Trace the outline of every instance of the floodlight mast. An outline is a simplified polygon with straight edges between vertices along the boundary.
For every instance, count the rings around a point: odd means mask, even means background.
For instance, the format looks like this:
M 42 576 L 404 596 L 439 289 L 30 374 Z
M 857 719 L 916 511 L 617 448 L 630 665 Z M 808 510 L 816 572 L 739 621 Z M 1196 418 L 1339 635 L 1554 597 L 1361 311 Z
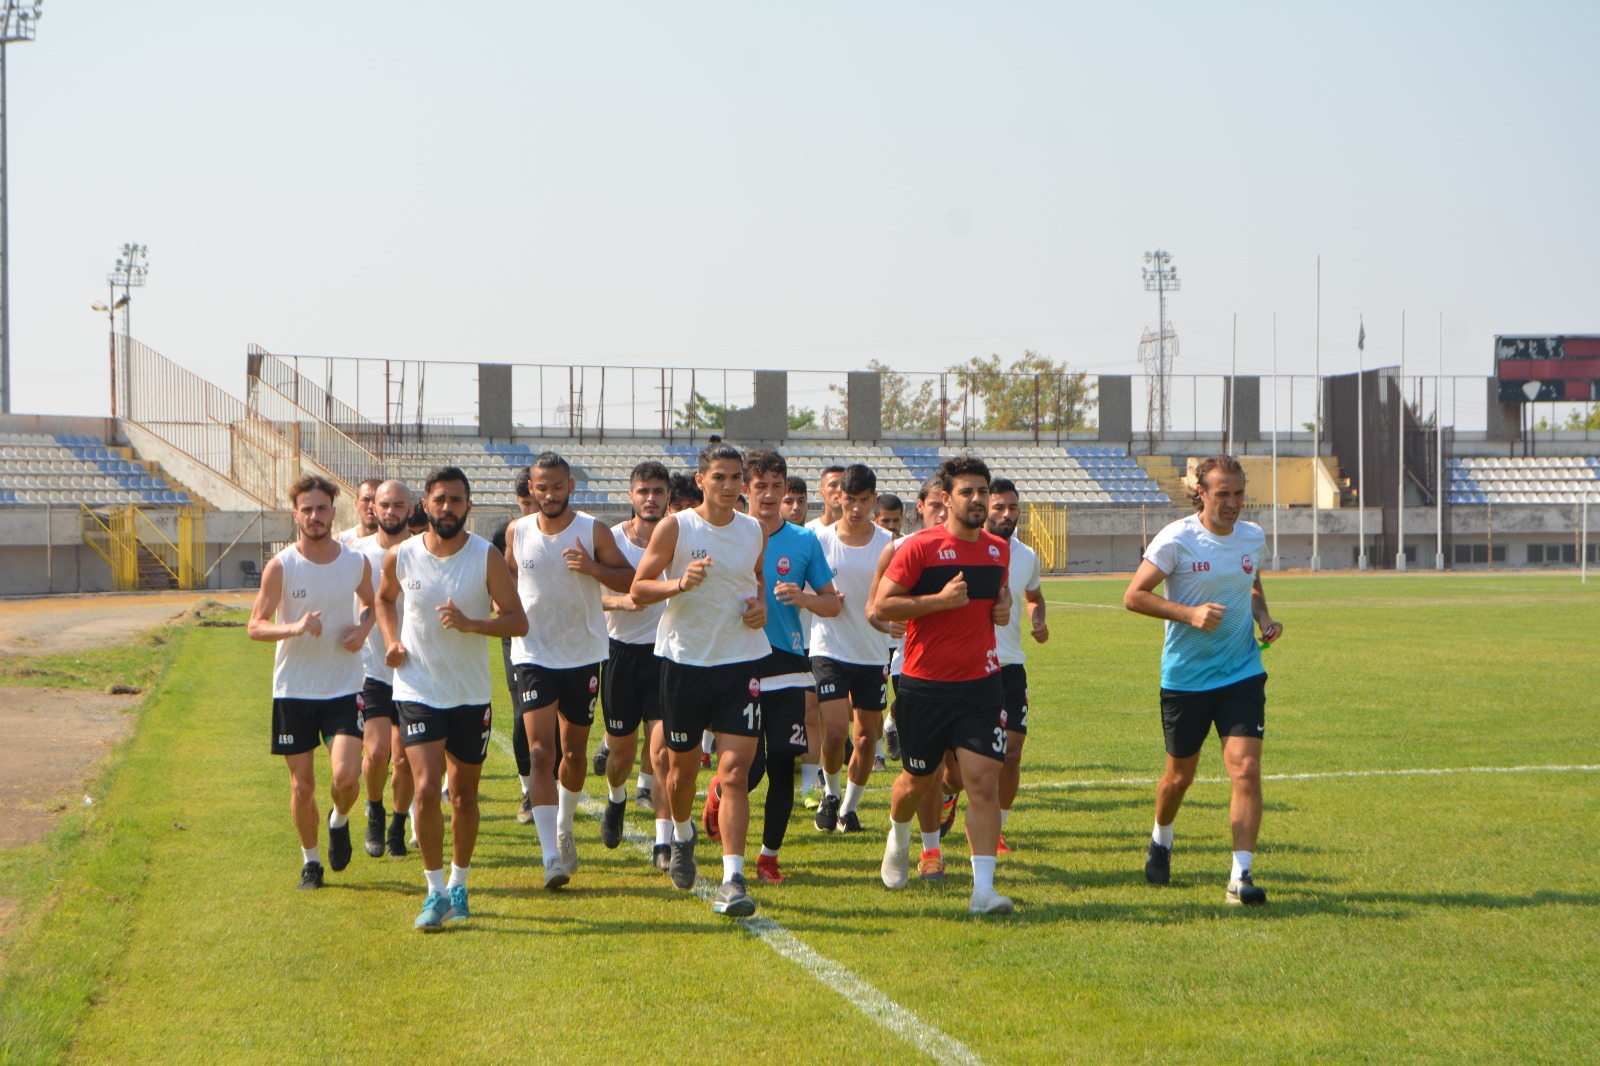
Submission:
M 121 255 L 116 261 L 113 271 L 107 275 L 108 286 L 113 292 L 118 285 L 125 291 L 122 299 L 115 302 L 116 306 L 122 308 L 124 316 L 123 335 L 131 340 L 131 287 L 144 287 L 147 282 L 148 267 L 147 263 L 148 247 L 130 242 L 121 246 Z
M 0 56 L 0 414 L 12 412 L 12 394 L 10 363 L 11 332 L 9 326 L 9 211 L 6 112 L 6 67 L 7 45 L 34 40 L 37 30 L 37 22 L 42 12 L 42 0 L 0 0 Z
M 1169 252 L 1158 249 L 1144 254 L 1145 267 L 1142 272 L 1145 290 L 1158 293 L 1158 328 L 1155 347 L 1153 351 L 1152 414 L 1150 429 L 1153 441 L 1158 434 L 1164 436 L 1170 426 L 1170 378 L 1176 350 L 1176 338 L 1168 326 L 1165 311 L 1165 293 L 1181 290 L 1181 283 Z

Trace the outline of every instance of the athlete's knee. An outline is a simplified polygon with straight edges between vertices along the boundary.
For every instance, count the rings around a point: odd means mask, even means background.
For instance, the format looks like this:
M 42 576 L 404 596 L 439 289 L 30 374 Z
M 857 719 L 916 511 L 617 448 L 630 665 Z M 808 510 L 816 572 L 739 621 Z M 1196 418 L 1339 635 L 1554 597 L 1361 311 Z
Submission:
M 547 742 L 536 742 L 530 744 L 529 754 L 530 762 L 536 774 L 547 773 L 554 764 L 557 756 L 554 747 Z
M 314 801 L 315 795 L 315 788 L 314 779 L 307 777 L 297 777 L 291 779 L 291 797 L 294 802 L 301 803 Z

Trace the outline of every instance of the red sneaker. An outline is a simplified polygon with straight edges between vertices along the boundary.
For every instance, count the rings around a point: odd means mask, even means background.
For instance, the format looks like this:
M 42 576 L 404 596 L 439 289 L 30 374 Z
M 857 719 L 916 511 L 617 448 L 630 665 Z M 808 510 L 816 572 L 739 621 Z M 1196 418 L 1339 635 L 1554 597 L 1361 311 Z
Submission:
M 943 816 L 939 831 L 941 839 L 946 836 L 954 824 L 958 809 L 959 793 L 945 796 L 943 806 Z
M 717 779 L 712 780 L 702 812 L 702 824 L 709 839 L 714 842 L 720 842 L 720 828 L 719 824 L 720 802 L 720 787 Z
M 997 854 L 1007 854 L 1012 853 L 1013 849 L 1008 844 L 1002 832 L 999 837 L 997 849 Z
M 712 763 L 711 754 L 702 752 L 700 760 L 700 765 L 702 769 L 712 769 Z
M 758 881 L 762 883 L 777 884 L 784 881 L 784 877 L 780 870 L 777 856 L 760 855 L 757 860 L 756 869 Z
M 945 866 L 940 849 L 924 849 L 921 853 L 919 863 L 919 879 L 925 882 L 933 882 L 942 881 L 945 874 Z

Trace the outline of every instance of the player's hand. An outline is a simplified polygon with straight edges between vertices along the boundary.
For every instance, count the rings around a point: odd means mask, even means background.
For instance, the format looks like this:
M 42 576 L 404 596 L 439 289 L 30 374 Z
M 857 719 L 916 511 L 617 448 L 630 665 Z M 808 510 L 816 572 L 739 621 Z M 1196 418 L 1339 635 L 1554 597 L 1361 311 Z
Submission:
M 1002 595 L 995 600 L 991 610 L 991 620 L 996 627 L 1003 627 L 1009 624 L 1011 605 L 1009 596 L 1002 589 Z
M 318 637 L 322 634 L 321 611 L 311 611 L 301 617 L 297 634 L 308 634 L 314 637 Z
M 562 552 L 568 570 L 592 576 L 598 569 L 593 560 L 579 541 L 575 546 L 567 549 Z
M 968 587 L 964 577 L 964 571 L 958 571 L 937 595 L 943 603 L 946 609 L 958 608 L 965 605 L 969 602 Z
M 367 635 L 367 627 L 358 624 L 346 628 L 341 639 L 341 644 L 345 650 L 353 653 L 361 650 Z
M 1282 636 L 1283 625 L 1268 618 L 1260 628 L 1261 639 L 1270 645 Z
M 1214 631 L 1221 623 L 1225 609 L 1223 605 L 1216 603 L 1208 603 L 1190 608 L 1189 624 L 1206 632 Z
M 391 668 L 400 666 L 408 654 L 402 644 L 395 642 L 386 645 L 384 663 Z
M 742 621 L 748 628 L 759 630 L 763 628 L 766 623 L 766 609 L 764 597 L 748 597 L 743 600 L 745 609 L 742 615 Z
M 906 630 L 906 622 L 902 620 L 897 620 L 890 623 L 890 635 L 893 639 L 900 640 L 904 638 Z
M 1049 631 L 1047 623 L 1042 618 L 1031 627 L 1031 635 L 1036 642 L 1042 644 L 1048 640 L 1049 635 Z
M 446 604 L 436 608 L 443 628 L 466 632 L 470 632 L 472 620 L 453 603 L 453 598 L 449 598 Z
M 781 603 L 791 606 L 798 606 L 801 589 L 796 583 L 788 582 L 780 582 L 774 585 L 773 593 L 775 598 Z
M 603 607 L 607 610 L 629 613 L 636 613 L 642 611 L 643 607 L 636 602 L 630 593 L 617 594 L 607 593 L 602 598 Z
M 708 556 L 704 558 L 695 560 L 688 565 L 683 576 L 680 580 L 680 587 L 685 591 L 692 589 L 700 585 L 706 578 L 707 574 L 713 563 L 712 559 Z

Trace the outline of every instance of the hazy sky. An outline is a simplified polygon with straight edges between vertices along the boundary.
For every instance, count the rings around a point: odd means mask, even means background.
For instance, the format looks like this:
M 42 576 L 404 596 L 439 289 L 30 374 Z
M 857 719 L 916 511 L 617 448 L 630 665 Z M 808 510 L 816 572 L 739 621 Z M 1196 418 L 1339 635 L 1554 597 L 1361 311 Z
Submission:
M 150 246 L 149 286 L 134 295 L 134 337 L 238 393 L 248 342 L 286 353 L 521 362 L 848 369 L 877 358 L 903 370 L 936 370 L 971 356 L 1034 349 L 1090 372 L 1135 372 L 1139 335 L 1157 316 L 1139 276 L 1145 249 L 1170 249 L 1184 284 L 1169 306 L 1181 343 L 1178 373 L 1225 373 L 1236 311 L 1241 370 L 1268 370 L 1271 313 L 1277 311 L 1282 371 L 1311 372 L 1316 255 L 1323 256 L 1323 371 L 1354 370 L 1357 314 L 1366 314 L 1369 366 L 1395 361 L 1401 309 L 1409 310 L 1408 354 L 1432 372 L 1443 311 L 1446 373 L 1490 374 L 1494 333 L 1600 332 L 1599 88 L 1593 71 L 1600 3 L 797 3 L 275 2 L 46 0 L 37 41 L 8 49 L 14 411 L 104 414 L 106 318 L 88 310 L 125 240 Z

